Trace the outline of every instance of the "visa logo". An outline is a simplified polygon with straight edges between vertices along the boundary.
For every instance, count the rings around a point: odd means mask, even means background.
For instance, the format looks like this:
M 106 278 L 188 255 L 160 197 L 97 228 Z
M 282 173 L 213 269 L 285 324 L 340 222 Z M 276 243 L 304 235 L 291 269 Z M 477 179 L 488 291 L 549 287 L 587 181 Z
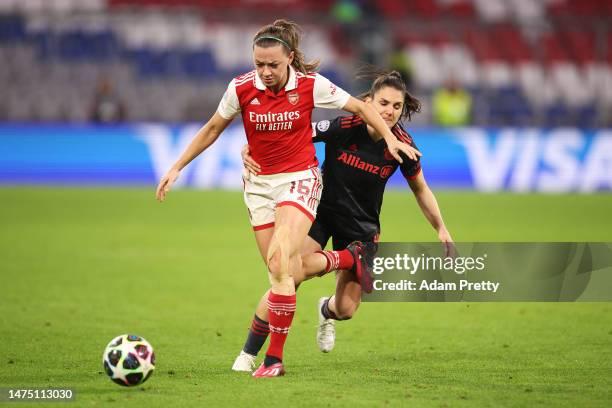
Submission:
M 537 129 L 502 129 L 497 134 L 481 129 L 470 128 L 459 130 L 456 139 L 465 149 L 475 189 L 483 191 L 493 191 L 510 190 L 518 192 L 534 191 L 551 192 L 566 192 L 570 191 L 589 192 L 612 189 L 612 130 L 604 130 L 598 131 L 590 141 L 579 129 L 569 128 L 561 128 L 548 131 Z

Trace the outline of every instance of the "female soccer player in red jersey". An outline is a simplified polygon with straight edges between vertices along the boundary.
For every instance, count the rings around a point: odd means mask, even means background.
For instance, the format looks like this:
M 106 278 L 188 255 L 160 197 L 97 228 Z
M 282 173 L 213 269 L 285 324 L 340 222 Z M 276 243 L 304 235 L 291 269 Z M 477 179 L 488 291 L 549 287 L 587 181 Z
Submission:
M 323 168 L 324 189 L 316 218 L 301 248 L 303 268 L 299 275 L 293 275 L 296 285 L 314 276 L 320 276 L 332 270 L 338 270 L 335 294 L 329 298 L 322 298 L 318 306 L 319 314 L 319 325 L 317 340 L 320 350 L 330 352 L 335 342 L 335 320 L 350 319 L 360 305 L 362 286 L 354 272 L 346 269 L 353 267 L 359 270 L 360 262 L 354 260 L 350 253 L 362 253 L 367 258 L 371 256 L 380 231 L 379 217 L 386 183 L 389 178 L 398 168 L 398 164 L 388 153 L 379 133 L 357 116 L 336 118 L 332 121 L 321 121 L 315 127 L 315 141 L 324 141 L 326 145 L 326 158 Z M 408 93 L 398 72 L 378 72 L 368 93 L 362 96 L 366 103 L 374 107 L 398 139 L 415 147 L 412 139 L 399 124 L 400 119 L 420 110 L 420 103 Z M 451 246 L 452 238 L 445 226 L 435 197 L 427 185 L 418 160 L 405 160 L 399 167 L 410 186 L 424 215 L 437 232 L 440 241 Z M 265 341 L 267 332 L 265 295 L 259 305 L 244 348 L 234 363 L 233 369 L 237 371 L 250 371 L 254 365 L 255 356 Z M 259 167 L 245 148 L 243 155 L 245 166 L 253 173 L 258 173 Z M 323 251 L 330 237 L 333 241 L 333 251 Z
M 300 247 L 314 220 L 322 189 L 312 138 L 311 115 L 315 107 L 342 109 L 358 115 L 384 138 L 391 155 L 401 162 L 400 151 L 413 160 L 420 154 L 417 150 L 398 141 L 375 110 L 369 105 L 353 97 L 315 72 L 318 63 L 305 63 L 303 55 L 299 49 L 299 26 L 282 19 L 259 30 L 253 41 L 253 54 L 255 70 L 235 78 L 230 83 L 215 114 L 197 133 L 192 141 L 177 161 L 159 183 L 156 192 L 157 200 L 162 201 L 184 167 L 215 141 L 236 115 L 240 113 L 253 157 L 262 167 L 257 175 L 250 174 L 245 177 L 245 200 L 258 247 L 267 265 L 271 284 L 267 304 L 269 315 L 270 343 L 263 364 L 252 374 L 256 377 L 272 377 L 285 374 L 282 360 L 284 344 L 293 318 L 296 303 L 294 275 L 299 274 L 302 268 Z

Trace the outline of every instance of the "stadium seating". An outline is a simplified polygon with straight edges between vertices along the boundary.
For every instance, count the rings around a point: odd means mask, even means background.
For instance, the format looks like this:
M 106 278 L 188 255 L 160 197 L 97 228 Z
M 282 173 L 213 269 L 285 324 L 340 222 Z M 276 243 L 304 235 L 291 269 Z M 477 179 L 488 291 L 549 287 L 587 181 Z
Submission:
M 279 9 L 298 18 L 306 33 L 303 46 L 307 56 L 321 57 L 324 74 L 354 93 L 361 91 L 353 80 L 353 73 L 359 64 L 361 46 L 345 23 L 336 23 L 329 12 L 335 1 L 260 0 L 75 0 L 5 0 L 0 3 L 0 55 L 7 64 L 0 65 L 0 83 L 9 97 L 0 102 L 0 120 L 85 121 L 96 81 L 103 76 L 111 78 L 128 106 L 129 120 L 202 120 L 213 110 L 226 84 L 233 75 L 252 68 L 250 36 Z M 377 0 L 355 2 L 368 10 L 366 17 L 379 25 L 390 42 L 399 42 L 412 67 L 414 91 L 425 101 L 451 76 L 474 94 L 475 124 L 555 125 L 577 123 L 583 126 L 609 126 L 612 120 L 612 30 L 606 22 L 612 17 L 612 3 L 605 0 Z M 417 114 L 418 122 L 428 123 L 431 117 Z

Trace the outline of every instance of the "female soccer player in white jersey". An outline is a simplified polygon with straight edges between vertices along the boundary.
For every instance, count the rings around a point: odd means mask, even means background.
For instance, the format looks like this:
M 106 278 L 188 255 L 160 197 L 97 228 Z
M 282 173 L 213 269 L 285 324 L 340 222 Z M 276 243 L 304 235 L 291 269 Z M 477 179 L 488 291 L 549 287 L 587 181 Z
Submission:
M 262 166 L 259 174 L 245 176 L 245 200 L 259 250 L 267 265 L 271 286 L 267 302 L 269 316 L 270 342 L 264 362 L 253 374 L 254 377 L 273 377 L 283 375 L 285 371 L 282 361 L 284 344 L 293 319 L 296 303 L 294 275 L 301 271 L 301 258 L 299 249 L 314 220 L 322 189 L 321 179 L 312 142 L 311 114 L 315 107 L 342 109 L 358 115 L 382 135 L 392 156 L 402 163 L 399 151 L 412 160 L 421 154 L 415 149 L 398 141 L 384 121 L 372 107 L 351 96 L 315 72 L 318 63 L 306 63 L 299 48 L 300 30 L 296 24 L 282 19 L 259 29 L 253 40 L 253 55 L 255 70 L 235 78 L 230 83 L 213 117 L 199 130 L 190 144 L 159 183 L 156 192 L 157 200 L 162 201 L 184 167 L 214 142 L 237 114 L 241 114 L 252 156 Z

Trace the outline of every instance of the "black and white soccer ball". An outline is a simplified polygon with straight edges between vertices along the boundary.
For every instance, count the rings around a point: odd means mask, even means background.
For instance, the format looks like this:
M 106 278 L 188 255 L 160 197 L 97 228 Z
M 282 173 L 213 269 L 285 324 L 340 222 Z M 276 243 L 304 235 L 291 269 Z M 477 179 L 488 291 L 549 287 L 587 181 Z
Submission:
M 124 334 L 113 339 L 106 348 L 103 355 L 103 363 L 105 371 L 112 381 L 123 386 L 135 386 L 144 383 L 152 374 L 155 368 L 155 356 L 153 348 L 145 339 L 139 336 L 130 334 Z

